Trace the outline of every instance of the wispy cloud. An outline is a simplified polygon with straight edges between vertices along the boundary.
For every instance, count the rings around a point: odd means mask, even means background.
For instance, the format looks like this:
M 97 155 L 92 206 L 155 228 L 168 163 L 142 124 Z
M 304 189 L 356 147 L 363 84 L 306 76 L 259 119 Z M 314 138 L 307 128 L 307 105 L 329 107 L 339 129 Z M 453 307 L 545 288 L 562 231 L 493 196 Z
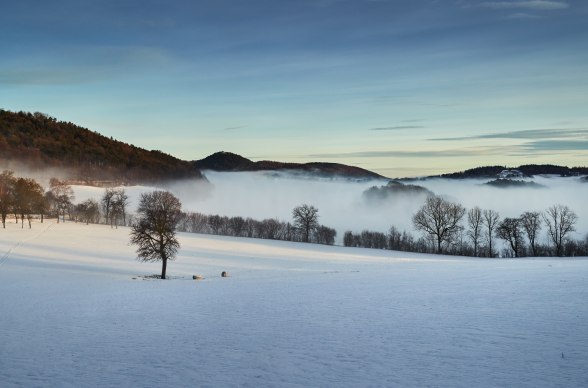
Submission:
M 371 128 L 367 130 L 374 131 L 392 131 L 401 130 L 416 129 L 420 129 L 425 128 L 424 126 L 410 125 L 406 125 L 402 126 L 398 126 L 382 127 Z
M 61 69 L 8 69 L 0 70 L 0 85 L 70 85 L 86 83 L 105 78 L 103 74 L 97 68 L 93 67 L 94 68 L 76 69 L 77 68 Z
M 223 128 L 223 130 L 227 131 L 231 131 L 236 130 L 247 128 L 247 126 L 246 125 L 242 125 L 240 126 L 236 126 Z
M 486 1 L 481 3 L 481 6 L 494 9 L 518 9 L 541 10 L 553 10 L 569 8 L 569 4 L 564 1 L 540 0 L 527 0 L 523 1 Z
M 497 133 L 460 137 L 437 138 L 427 139 L 434 141 L 454 141 L 480 139 L 530 139 L 532 140 L 547 139 L 578 138 L 588 138 L 588 128 L 575 128 L 559 129 L 555 128 L 553 129 L 543 129 L 525 130 Z
M 511 19 L 528 20 L 539 19 L 542 17 L 540 16 L 535 14 L 525 13 L 512 13 L 514 14 L 507 15 L 506 17 L 507 19 Z
M 66 65 L 55 62 L 43 63 L 42 54 L 37 54 L 21 64 L 10 64 L 0 69 L 0 85 L 66 85 L 85 84 L 128 76 L 139 73 L 146 68 L 160 68 L 168 65 L 174 61 L 163 49 L 148 47 L 126 47 L 100 46 L 100 47 L 79 48 L 77 58 Z M 65 56 L 63 52 L 56 53 Z
M 543 140 L 541 141 L 530 142 L 522 146 L 526 151 L 547 151 L 551 152 L 556 151 L 588 151 L 588 140 Z
M 367 151 L 352 152 L 346 153 L 331 153 L 313 154 L 307 156 L 310 158 L 324 159 L 329 158 L 414 158 L 429 158 L 452 157 L 470 157 L 482 155 L 503 155 L 512 152 L 520 152 L 520 148 L 516 146 L 506 147 L 499 147 L 494 146 L 490 147 L 476 147 L 452 149 L 440 150 L 415 150 L 411 151 L 405 150 Z

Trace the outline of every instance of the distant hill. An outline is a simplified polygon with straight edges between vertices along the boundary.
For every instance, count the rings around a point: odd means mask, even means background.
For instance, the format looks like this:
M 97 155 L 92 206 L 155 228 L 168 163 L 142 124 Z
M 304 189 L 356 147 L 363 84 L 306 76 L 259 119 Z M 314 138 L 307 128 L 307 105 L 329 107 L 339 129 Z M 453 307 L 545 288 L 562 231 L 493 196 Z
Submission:
M 529 177 L 536 175 L 541 175 L 546 174 L 564 176 L 588 175 L 588 167 L 569 167 L 545 164 L 541 165 L 530 164 L 532 165 L 523 165 L 513 168 L 520 171 L 526 176 Z M 431 176 L 428 178 L 435 178 L 439 177 L 453 179 L 480 178 L 496 178 L 501 171 L 502 171 L 508 168 L 504 166 L 487 166 L 483 167 L 477 167 L 460 172 Z
M 363 192 L 363 199 L 369 203 L 380 203 L 384 201 L 393 200 L 404 197 L 426 197 L 432 195 L 434 193 L 422 186 L 409 184 L 405 184 L 401 182 L 393 180 L 382 186 L 373 186 Z
M 541 188 L 545 188 L 545 186 L 535 183 L 537 182 L 519 180 L 507 179 L 497 179 L 484 183 L 487 185 L 499 188 L 535 188 L 539 189 Z
M 190 178 L 203 179 L 202 173 L 190 162 L 181 160 L 160 151 L 151 151 L 109 138 L 69 122 L 64 122 L 40 113 L 12 112 L 0 109 L 0 159 L 5 166 L 22 165 L 32 168 L 43 168 L 52 167 L 62 169 L 68 174 L 68 178 L 88 182 L 106 180 L 113 180 L 126 183 L 153 182 Z
M 252 171 L 290 171 L 295 173 L 310 174 L 314 176 L 329 177 L 338 177 L 356 179 L 385 179 L 385 177 L 371 171 L 356 167 L 337 163 L 326 163 L 318 162 L 299 164 L 301 163 L 287 163 L 272 161 L 261 161 L 255 162 L 236 154 L 222 151 L 213 154 L 203 159 L 193 162 L 195 167 L 201 170 L 209 170 L 225 172 Z

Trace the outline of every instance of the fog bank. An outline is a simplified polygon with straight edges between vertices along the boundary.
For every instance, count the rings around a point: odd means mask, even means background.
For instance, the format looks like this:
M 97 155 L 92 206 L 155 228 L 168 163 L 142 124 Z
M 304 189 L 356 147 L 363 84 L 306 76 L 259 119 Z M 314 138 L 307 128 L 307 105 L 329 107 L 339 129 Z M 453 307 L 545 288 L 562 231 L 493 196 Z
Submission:
M 272 172 L 208 172 L 204 173 L 210 182 L 194 181 L 184 181 L 168 187 L 181 200 L 184 211 L 231 216 L 250 217 L 256 219 L 275 218 L 285 221 L 291 220 L 291 212 L 294 207 L 304 203 L 313 205 L 319 209 L 319 222 L 337 230 L 339 244 L 345 231 L 360 232 L 365 229 L 387 232 L 391 226 L 412 231 L 412 216 L 424 202 L 424 196 L 394 196 L 382 201 L 368 203 L 362 193 L 370 187 L 386 185 L 387 181 L 378 180 L 361 182 L 342 180 L 313 179 Z M 542 188 L 500 188 L 484 185 L 489 180 L 461 180 L 431 179 L 410 183 L 423 186 L 435 193 L 462 204 L 468 209 L 477 206 L 498 211 L 501 217 L 516 217 L 525 211 L 542 211 L 555 204 L 565 204 L 578 214 L 577 231 L 572 237 L 578 238 L 588 233 L 588 207 L 585 202 L 588 197 L 588 182 L 582 182 L 579 178 L 535 177 L 533 181 L 546 187 Z M 105 190 L 100 188 L 84 188 L 77 186 L 75 203 L 88 198 L 99 199 Z M 126 187 L 131 202 L 130 211 L 136 209 L 140 193 L 153 190 L 153 187 Z

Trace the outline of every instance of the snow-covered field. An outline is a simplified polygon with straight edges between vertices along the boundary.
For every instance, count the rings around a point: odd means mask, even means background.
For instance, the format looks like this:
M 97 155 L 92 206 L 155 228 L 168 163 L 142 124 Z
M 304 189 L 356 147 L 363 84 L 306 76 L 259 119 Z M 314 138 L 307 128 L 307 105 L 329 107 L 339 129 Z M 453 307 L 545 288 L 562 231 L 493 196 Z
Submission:
M 0 387 L 167 386 L 331 386 L 556 387 L 587 387 L 588 379 L 588 259 L 471 259 L 186 234 L 179 235 L 182 247 L 176 260 L 167 267 L 172 280 L 142 280 L 142 276 L 160 273 L 160 265 L 136 262 L 133 247 L 128 245 L 128 228 L 50 222 L 23 229 L 11 223 L 0 234 Z M 192 281 L 192 274 L 203 274 L 205 280 Z M 229 271 L 230 278 L 220 278 L 221 271 Z

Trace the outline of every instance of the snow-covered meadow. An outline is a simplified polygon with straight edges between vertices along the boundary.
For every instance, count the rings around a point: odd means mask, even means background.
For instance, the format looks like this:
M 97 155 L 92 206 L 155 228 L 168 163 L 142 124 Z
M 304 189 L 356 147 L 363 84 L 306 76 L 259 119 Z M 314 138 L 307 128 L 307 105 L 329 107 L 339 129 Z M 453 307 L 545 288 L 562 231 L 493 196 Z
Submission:
M 181 249 L 176 261 L 168 265 L 169 280 L 143 280 L 142 276 L 160 273 L 160 265 L 136 262 L 133 247 L 128 245 L 128 229 L 69 223 L 56 224 L 53 220 L 27 230 L 10 223 L 0 234 L 0 383 L 1 387 L 32 386 L 76 387 L 87 386 L 350 386 L 452 386 L 582 387 L 588 384 L 588 259 L 473 259 L 188 234 L 180 234 Z M 192 274 L 203 274 L 205 280 L 192 281 Z M 230 278 L 220 278 L 221 271 L 229 271 Z

